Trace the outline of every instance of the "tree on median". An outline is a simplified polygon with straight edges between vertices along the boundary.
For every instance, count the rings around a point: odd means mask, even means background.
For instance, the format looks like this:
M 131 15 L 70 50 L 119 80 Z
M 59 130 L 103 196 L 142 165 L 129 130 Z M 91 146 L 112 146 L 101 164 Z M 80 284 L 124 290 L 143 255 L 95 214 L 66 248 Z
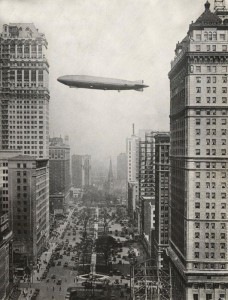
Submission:
M 118 244 L 116 240 L 111 236 L 105 235 L 103 235 L 97 239 L 96 242 L 96 252 L 102 254 L 103 257 L 105 261 L 106 266 L 108 266 L 108 262 L 110 257 L 111 257 L 112 251 L 118 248 Z

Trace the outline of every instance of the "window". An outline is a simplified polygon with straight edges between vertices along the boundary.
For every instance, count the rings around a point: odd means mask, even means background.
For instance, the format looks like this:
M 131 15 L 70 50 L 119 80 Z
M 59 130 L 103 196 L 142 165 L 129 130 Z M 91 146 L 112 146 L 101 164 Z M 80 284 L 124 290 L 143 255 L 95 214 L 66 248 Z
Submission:
M 200 172 L 196 172 L 196 174 L 195 172 L 196 178 L 200 178 Z
M 207 87 L 207 93 L 211 93 L 211 87 Z
M 222 71 L 223 73 L 227 73 L 227 66 L 222 66 Z
M 222 45 L 222 50 L 223 52 L 227 52 L 227 45 Z
M 201 83 L 201 77 L 196 77 L 196 81 L 197 83 Z
M 196 87 L 196 93 L 201 93 L 201 87 Z
M 195 218 L 198 219 L 200 218 L 200 213 L 195 213 Z
M 196 66 L 196 72 L 201 72 L 201 66 Z
M 207 72 L 211 72 L 211 66 L 207 66 Z
M 211 102 L 211 98 L 209 97 L 205 98 L 207 99 L 207 103 L 210 103 Z
M 222 97 L 222 103 L 227 103 L 227 97 Z
M 216 76 L 213 76 L 213 83 L 216 83 L 217 81 L 217 80 Z
M 216 45 L 212 45 L 212 51 L 216 51 Z
M 207 83 L 211 83 L 211 77 L 207 77 Z
M 201 103 L 201 97 L 196 97 L 196 103 Z
M 196 41 L 201 41 L 201 36 L 202 38 L 201 34 L 196 34 Z
M 196 145 L 200 145 L 200 139 L 196 139 Z
M 199 248 L 199 243 L 197 241 L 195 244 L 195 248 Z
M 225 41 L 225 34 L 220 34 L 220 39 L 221 41 Z
M 195 258 L 199 258 L 199 252 L 195 252 Z
M 210 45 L 207 45 L 206 47 L 207 51 L 210 51 Z
M 227 87 L 222 87 L 222 93 L 227 93 Z
M 196 119 L 196 121 L 195 119 L 196 125 L 200 125 L 201 124 L 201 120 L 200 119 Z
M 227 83 L 227 77 L 225 75 L 223 78 L 222 76 L 222 81 L 223 83 Z
M 200 45 L 196 45 L 196 51 L 201 51 L 201 49 Z
M 195 208 L 198 209 L 200 208 L 200 203 L 196 202 L 198 203 L 195 203 Z

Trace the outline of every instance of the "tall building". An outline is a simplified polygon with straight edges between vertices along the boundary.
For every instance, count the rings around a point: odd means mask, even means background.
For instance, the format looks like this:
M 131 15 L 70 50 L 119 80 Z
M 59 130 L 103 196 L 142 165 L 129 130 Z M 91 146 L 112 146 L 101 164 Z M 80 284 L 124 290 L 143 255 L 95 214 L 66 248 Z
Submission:
M 228 12 L 225 7 L 214 12 L 210 11 L 210 4 L 207 0 L 205 10 L 199 18 L 190 25 L 187 35 L 176 47 L 174 60 L 171 64 L 171 70 L 169 74 L 171 95 L 170 104 L 171 151 L 170 156 L 171 174 L 170 178 L 171 216 L 171 231 L 169 252 L 172 264 L 172 282 L 173 300 L 207 300 L 228 299 L 228 254 L 227 250 L 228 242 L 227 194 L 228 158 L 227 128 L 228 114 L 227 98 L 228 52 Z
M 8 166 L 10 210 L 10 220 L 13 233 L 13 248 L 14 252 L 26 258 L 27 263 L 31 263 L 36 262 L 37 257 L 47 246 L 49 238 L 49 176 L 48 159 L 38 159 L 35 157 L 22 155 L 8 159 Z
M 49 148 L 49 170 L 50 186 L 49 190 L 50 196 L 50 213 L 64 213 L 66 210 L 70 192 L 70 146 L 64 143 L 62 138 L 51 138 Z
M 138 180 L 138 176 L 139 158 L 139 138 L 135 135 L 134 126 L 133 124 L 133 132 L 130 138 L 127 138 L 126 143 L 127 163 L 127 181 L 129 182 Z
M 72 183 L 73 187 L 80 188 L 84 187 L 92 185 L 91 184 L 91 156 L 89 155 L 72 155 Z
M 144 237 L 145 245 L 148 250 L 148 254 L 151 255 L 152 231 L 155 225 L 155 207 L 156 203 L 155 194 L 155 156 L 156 158 L 155 149 L 155 138 L 158 132 L 149 131 L 147 130 L 144 137 L 140 139 L 139 144 L 139 174 L 138 178 L 139 184 L 139 201 L 138 218 L 140 225 L 140 232 Z M 162 132 L 159 133 L 162 134 Z
M 0 198 L 0 211 L 3 213 L 8 213 L 9 211 L 9 202 L 8 183 L 8 179 L 9 181 L 8 174 L 8 160 L 13 157 L 21 154 L 21 151 L 19 150 L 0 150 L 0 185 L 2 188 L 2 194 Z
M 47 41 L 44 34 L 38 32 L 38 29 L 31 23 L 11 23 L 3 25 L 3 30 L 0 36 L 0 132 L 0 149 L 6 150 L 9 149 L 17 149 L 22 150 L 23 154 L 30 155 L 42 158 L 43 157 L 48 158 L 49 134 L 49 91 L 48 87 L 49 67 L 46 55 L 47 47 Z
M 120 153 L 117 157 L 117 180 L 123 180 L 127 181 L 127 157 L 126 153 Z
M 159 133 L 155 135 L 155 216 L 154 237 L 152 238 L 152 242 L 154 249 L 154 255 L 156 259 L 159 270 L 163 265 L 164 255 L 166 250 L 169 245 L 169 184 L 169 180 L 170 170 L 169 161 L 170 139 L 170 133 Z

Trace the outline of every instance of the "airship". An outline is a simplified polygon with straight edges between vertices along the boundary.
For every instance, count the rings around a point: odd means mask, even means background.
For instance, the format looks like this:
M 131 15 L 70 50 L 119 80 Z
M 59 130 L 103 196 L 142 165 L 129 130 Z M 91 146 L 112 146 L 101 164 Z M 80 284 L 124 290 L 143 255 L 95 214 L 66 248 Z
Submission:
M 59 82 L 68 86 L 71 88 L 97 89 L 100 90 L 115 90 L 119 91 L 124 90 L 128 90 L 143 91 L 144 87 L 145 88 L 149 86 L 143 84 L 143 81 L 129 81 L 120 79 L 116 79 L 99 77 L 83 75 L 64 75 L 66 76 L 62 76 L 57 79 Z

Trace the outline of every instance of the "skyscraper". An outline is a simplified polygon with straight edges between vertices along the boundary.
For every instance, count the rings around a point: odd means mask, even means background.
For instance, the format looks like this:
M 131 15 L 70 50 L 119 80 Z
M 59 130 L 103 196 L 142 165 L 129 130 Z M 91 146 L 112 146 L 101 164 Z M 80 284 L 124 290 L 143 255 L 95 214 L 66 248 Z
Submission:
M 48 87 L 49 67 L 46 55 L 47 47 L 47 41 L 44 34 L 38 32 L 38 29 L 31 23 L 11 23 L 3 25 L 3 30 L 0 36 L 0 108 L 0 142 L 0 149 L 21 149 L 24 155 L 29 155 L 48 158 L 49 134 L 49 91 Z
M 170 171 L 169 160 L 170 138 L 170 133 L 159 133 L 155 135 L 155 216 L 154 237 L 152 240 L 154 254 L 156 258 L 157 264 L 160 269 L 163 265 L 163 261 L 164 253 L 169 245 L 169 182 Z
M 133 124 L 133 132 L 130 138 L 127 138 L 126 143 L 127 163 L 127 181 L 129 182 L 138 180 L 138 176 L 139 156 L 139 138 L 135 135 L 134 126 Z
M 205 10 L 199 18 L 190 25 L 187 35 L 182 41 L 176 45 L 175 58 L 171 65 L 171 70 L 169 74 L 171 94 L 170 106 L 171 152 L 170 156 L 171 172 L 170 194 L 171 198 L 171 220 L 170 253 L 172 265 L 172 280 L 173 300 L 208 300 L 227 299 L 228 289 L 228 258 L 227 247 L 228 243 L 227 220 L 227 179 L 228 173 L 227 122 L 228 118 L 227 93 L 228 55 L 228 12 L 225 8 L 211 12 L 208 0 L 205 5 Z
M 50 188 L 49 190 L 50 194 L 50 212 L 53 213 L 58 213 L 56 212 L 62 213 L 66 210 L 67 204 L 69 198 L 70 180 L 70 146 L 64 143 L 62 138 L 51 138 L 49 148 L 49 166 Z
M 72 183 L 73 187 L 80 188 L 91 185 L 91 156 L 89 155 L 72 155 Z

